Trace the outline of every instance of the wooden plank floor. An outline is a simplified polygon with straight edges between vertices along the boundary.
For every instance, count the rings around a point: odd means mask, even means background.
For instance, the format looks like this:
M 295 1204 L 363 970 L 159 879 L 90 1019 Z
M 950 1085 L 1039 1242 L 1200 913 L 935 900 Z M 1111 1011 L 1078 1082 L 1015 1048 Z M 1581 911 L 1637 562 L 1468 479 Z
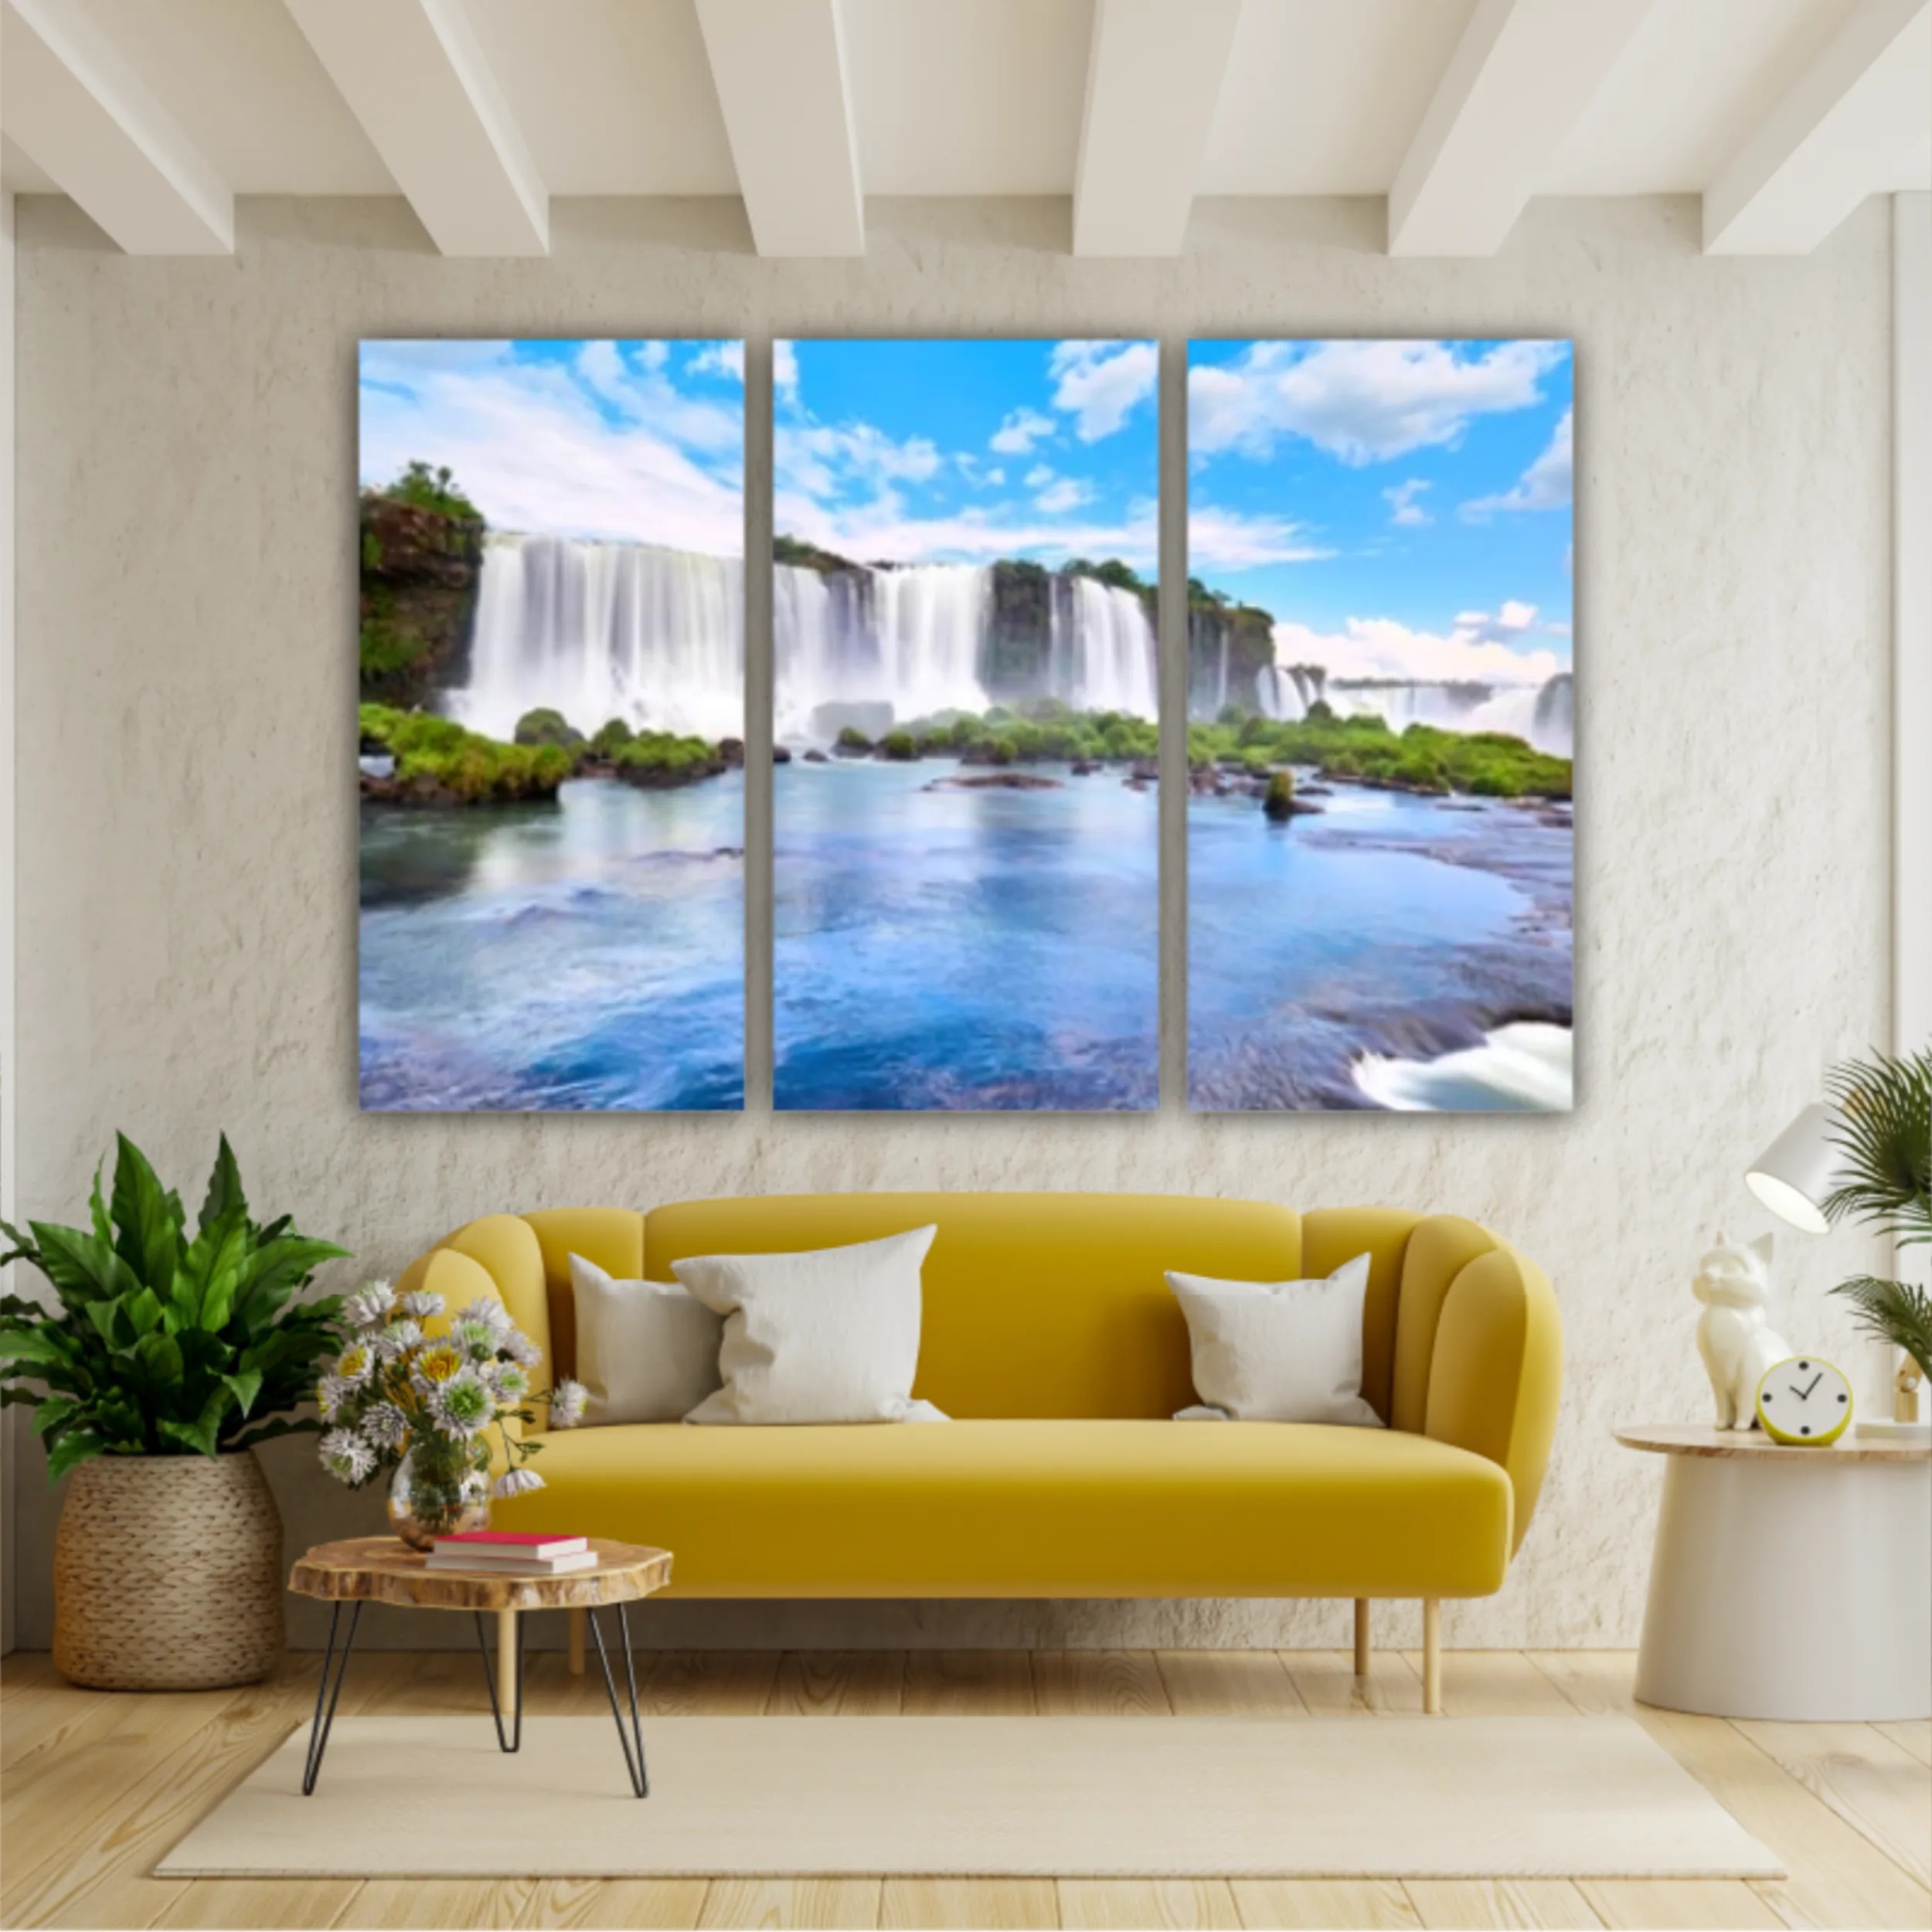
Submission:
M 1739 1724 L 1646 1710 L 1631 1703 L 1628 1653 L 1461 1652 L 1444 1659 L 1445 1722 L 1458 1715 L 1630 1712 L 1787 1866 L 1784 1881 L 1478 1881 L 951 1879 L 383 1881 L 156 1879 L 149 1872 L 169 1845 L 309 1716 L 318 1660 L 292 1655 L 269 1684 L 229 1692 L 104 1696 L 66 1685 L 42 1655 L 15 1655 L 0 1667 L 0 1923 L 97 1927 L 1932 1927 L 1932 1726 Z M 640 1705 L 648 1713 L 1192 1713 L 1360 1716 L 1420 1709 L 1417 1660 L 1382 1651 L 1365 1686 L 1343 1652 L 1047 1652 L 662 1653 L 644 1672 Z M 482 1694 L 473 1653 L 359 1653 L 342 1698 L 345 1713 L 471 1711 Z M 529 1716 L 604 1709 L 601 1682 L 568 1677 L 560 1655 L 532 1658 Z

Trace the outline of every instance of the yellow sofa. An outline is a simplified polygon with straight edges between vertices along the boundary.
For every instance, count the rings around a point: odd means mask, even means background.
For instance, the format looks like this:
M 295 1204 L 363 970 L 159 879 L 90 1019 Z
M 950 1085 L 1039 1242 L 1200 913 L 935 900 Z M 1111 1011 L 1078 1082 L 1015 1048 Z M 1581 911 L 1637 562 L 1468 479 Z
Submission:
M 667 1547 L 676 1560 L 671 1594 L 690 1597 L 1332 1597 L 1356 1599 L 1358 1668 L 1365 1668 L 1369 1599 L 1424 1599 L 1433 1706 L 1438 1600 L 1498 1590 L 1532 1515 L 1554 1430 L 1560 1376 L 1560 1321 L 1549 1281 L 1537 1267 L 1471 1220 L 1374 1208 L 1315 1211 L 1194 1197 L 1035 1193 L 882 1193 L 710 1199 L 652 1209 L 564 1209 L 472 1221 L 410 1266 L 398 1286 L 440 1291 L 451 1305 L 494 1294 L 543 1351 L 538 1387 L 574 1369 L 571 1252 L 621 1277 L 669 1280 L 680 1257 L 833 1247 L 936 1223 L 925 1270 L 923 1340 L 916 1391 L 955 1419 L 947 1425 L 748 1427 L 634 1425 L 544 1433 L 538 1467 L 547 1487 L 498 1508 L 503 1526 L 600 1535 Z M 1275 1424 L 1175 1424 L 1168 1418 L 1193 1399 L 1187 1332 L 1165 1270 L 1254 1281 L 1323 1275 L 1366 1249 L 1373 1258 L 1365 1311 L 1363 1394 L 1389 1426 L 1385 1430 Z

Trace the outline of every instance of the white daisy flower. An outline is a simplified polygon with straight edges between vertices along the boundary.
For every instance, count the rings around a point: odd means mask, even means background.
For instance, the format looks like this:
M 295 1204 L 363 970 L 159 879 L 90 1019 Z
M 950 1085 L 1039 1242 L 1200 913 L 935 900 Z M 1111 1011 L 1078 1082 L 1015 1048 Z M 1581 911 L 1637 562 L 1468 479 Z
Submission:
M 490 1374 L 490 1381 L 498 1400 L 514 1405 L 520 1403 L 529 1396 L 530 1384 L 527 1371 L 515 1362 L 505 1362 L 498 1365 Z
M 318 1385 L 317 1400 L 320 1410 L 325 1420 L 333 1420 L 357 1393 L 356 1385 L 348 1379 L 336 1374 L 324 1374 Z
M 495 1498 L 503 1499 L 545 1488 L 544 1479 L 535 1471 L 524 1468 L 518 1468 L 507 1471 L 494 1483 L 492 1493 Z
M 553 1428 L 572 1428 L 580 1423 L 587 1404 L 588 1391 L 582 1383 L 566 1378 L 557 1383 L 549 1397 L 549 1423 Z
M 474 1361 L 488 1361 L 495 1357 L 498 1345 L 498 1335 L 494 1326 L 472 1318 L 460 1317 L 451 1324 L 448 1332 L 450 1339 L 461 1347 Z
M 396 1360 L 422 1342 L 423 1335 L 420 1323 L 413 1318 L 406 1318 L 394 1321 L 374 1335 L 371 1343 L 378 1357 L 385 1360 Z
M 352 1386 L 359 1386 L 367 1381 L 376 1366 L 376 1352 L 369 1342 L 358 1341 L 343 1350 L 334 1365 L 334 1377 Z
M 376 1281 L 366 1284 L 361 1291 L 349 1298 L 343 1307 L 343 1318 L 358 1328 L 377 1325 L 385 1321 L 396 1302 L 393 1289 L 387 1281 Z
M 502 1351 L 510 1360 L 527 1369 L 535 1366 L 541 1359 L 541 1351 L 533 1342 L 519 1330 L 513 1328 L 503 1338 L 501 1345 Z
M 401 1408 L 391 1402 L 377 1402 L 365 1410 L 360 1420 L 359 1430 L 363 1441 L 378 1453 L 400 1448 L 406 1437 L 409 1423 Z
M 354 1433 L 338 1428 L 324 1434 L 319 1444 L 320 1458 L 325 1469 L 338 1480 L 352 1485 L 364 1480 L 373 1471 L 376 1459 L 373 1453 Z
M 430 1291 L 417 1291 L 403 1297 L 398 1305 L 399 1311 L 403 1316 L 420 1321 L 427 1320 L 442 1313 L 444 1299 L 441 1294 Z
M 427 1403 L 434 1418 L 453 1434 L 467 1438 L 478 1435 L 494 1420 L 497 1405 L 494 1394 L 472 1367 L 464 1367 L 455 1375 L 434 1386 Z
M 456 1322 L 475 1321 L 487 1325 L 493 1332 L 500 1333 L 512 1328 L 513 1323 L 507 1309 L 501 1301 L 488 1296 L 478 1296 L 457 1311 L 455 1318 Z

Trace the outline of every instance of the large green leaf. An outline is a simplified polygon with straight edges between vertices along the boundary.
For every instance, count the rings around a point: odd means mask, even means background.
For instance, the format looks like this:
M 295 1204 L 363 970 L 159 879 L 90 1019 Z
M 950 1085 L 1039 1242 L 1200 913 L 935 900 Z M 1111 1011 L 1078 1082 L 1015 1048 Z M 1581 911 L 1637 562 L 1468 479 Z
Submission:
M 175 1286 L 174 1300 L 180 1324 L 218 1330 L 227 1325 L 237 1286 L 250 1259 L 250 1236 L 243 1205 L 230 1206 L 207 1224 L 186 1250 Z
M 142 1336 L 131 1349 L 121 1352 L 137 1361 L 150 1388 L 164 1390 L 180 1383 L 184 1362 L 181 1347 L 174 1337 L 162 1333 L 152 1333 Z
M 233 1398 L 226 1387 L 213 1391 L 193 1421 L 182 1422 L 165 1418 L 158 1425 L 164 1438 L 211 1458 L 217 1453 L 219 1428 L 222 1416 Z
M 39 1403 L 32 1425 L 36 1433 L 43 1437 L 72 1420 L 82 1405 L 70 1396 L 56 1395 L 49 1396 Z M 8 1391 L 10 1395 L 17 1392 Z
M 142 1281 L 164 1297 L 170 1292 L 182 1247 L 179 1204 L 165 1190 L 145 1156 L 124 1134 L 117 1135 L 117 1154 L 113 1185 L 111 1212 L 117 1232 L 116 1250 Z
M 12 1327 L 0 1328 L 0 1363 L 63 1363 L 70 1359 L 72 1343 L 57 1332 L 48 1329 L 29 1330 Z
M 237 1315 L 252 1332 L 261 1327 L 287 1302 L 297 1287 L 325 1260 L 345 1257 L 348 1251 L 333 1243 L 297 1235 L 285 1235 L 262 1243 L 249 1259 L 236 1292 L 235 1308 Z
M 66 1300 L 104 1297 L 111 1299 L 138 1291 L 143 1284 L 117 1250 L 83 1231 L 52 1223 L 36 1222 L 31 1224 L 38 1248 L 37 1264 Z
M 197 1231 L 206 1232 L 215 1221 L 232 1210 L 239 1210 L 245 1219 L 247 1206 L 237 1164 L 225 1134 L 220 1136 L 216 1159 L 200 1213 Z
M 246 1418 L 261 1389 L 263 1379 L 260 1372 L 245 1370 L 237 1373 L 223 1373 L 220 1380 L 233 1396 L 242 1417 Z
M 80 1462 L 104 1451 L 107 1446 L 102 1438 L 90 1429 L 75 1428 L 62 1434 L 56 1442 L 49 1444 L 47 1468 L 50 1481 L 56 1481 Z
M 95 1237 L 104 1245 L 112 1247 L 114 1240 L 114 1233 L 102 1192 L 101 1183 L 102 1166 L 98 1163 L 94 1172 L 89 1201 L 91 1228 Z

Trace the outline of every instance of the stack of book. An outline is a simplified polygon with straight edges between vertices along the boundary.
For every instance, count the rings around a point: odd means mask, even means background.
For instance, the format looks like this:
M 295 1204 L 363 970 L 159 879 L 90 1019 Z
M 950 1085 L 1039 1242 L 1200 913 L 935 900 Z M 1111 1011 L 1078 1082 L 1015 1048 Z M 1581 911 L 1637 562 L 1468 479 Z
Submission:
M 495 1575 L 556 1576 L 596 1567 L 598 1558 L 584 1536 L 483 1530 L 437 1538 L 425 1563 L 428 1570 L 481 1572 Z

